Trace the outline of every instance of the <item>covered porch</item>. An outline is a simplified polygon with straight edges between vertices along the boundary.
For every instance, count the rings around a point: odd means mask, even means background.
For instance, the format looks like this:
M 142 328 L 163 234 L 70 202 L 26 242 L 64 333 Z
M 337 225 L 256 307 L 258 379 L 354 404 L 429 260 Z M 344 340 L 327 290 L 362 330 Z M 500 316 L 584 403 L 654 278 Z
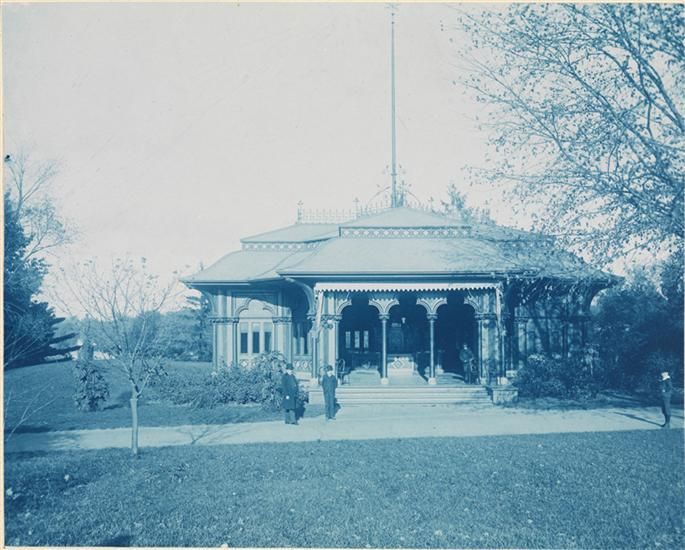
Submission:
M 312 379 L 317 380 L 322 366 L 333 365 L 341 382 L 353 386 L 385 385 L 418 386 L 423 384 L 452 386 L 486 384 L 498 376 L 502 355 L 502 339 L 505 332 L 501 325 L 501 288 L 497 283 L 485 282 L 472 283 L 350 282 L 346 283 L 316 283 L 313 294 L 316 313 L 312 329 L 314 353 Z

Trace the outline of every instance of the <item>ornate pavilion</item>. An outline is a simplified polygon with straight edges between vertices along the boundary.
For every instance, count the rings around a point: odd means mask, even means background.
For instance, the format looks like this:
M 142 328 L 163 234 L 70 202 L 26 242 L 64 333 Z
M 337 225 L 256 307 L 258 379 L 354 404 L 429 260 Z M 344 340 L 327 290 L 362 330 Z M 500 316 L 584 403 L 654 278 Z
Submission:
M 505 385 L 530 354 L 541 351 L 569 356 L 581 350 L 587 338 L 589 305 L 595 293 L 611 284 L 612 277 L 590 268 L 575 256 L 557 249 L 550 238 L 476 221 L 463 213 L 441 214 L 425 208 L 407 206 L 406 193 L 398 188 L 395 103 L 395 12 L 391 13 L 391 107 L 392 181 L 389 207 L 374 210 L 359 208 L 345 216 L 308 216 L 300 208 L 296 224 L 240 240 L 243 247 L 183 281 L 209 298 L 213 311 L 213 364 L 247 367 L 260 352 L 279 351 L 293 364 L 299 378 L 317 381 L 322 366 L 330 365 L 340 370 L 370 374 L 364 380 L 392 386 L 406 384 L 408 380 L 432 386 L 461 379 L 491 386 Z M 467 362 L 459 351 L 468 347 Z
M 610 285 L 613 277 L 589 267 L 574 255 L 558 250 L 551 239 L 530 233 L 476 221 L 458 213 L 448 215 L 417 208 L 396 205 L 375 211 L 360 210 L 335 224 L 319 218 L 317 224 L 300 209 L 296 224 L 240 240 L 243 247 L 183 281 L 209 298 L 213 309 L 213 363 L 246 367 L 261 352 L 280 351 L 293 366 L 299 378 L 316 380 L 323 365 L 373 373 L 379 384 L 401 383 L 410 376 L 429 384 L 440 384 L 446 373 L 459 380 L 468 377 L 458 351 L 466 344 L 472 354 L 477 372 L 474 382 L 486 385 L 506 384 L 532 353 L 545 352 L 568 356 L 582 349 L 587 337 L 589 305 L 596 292 Z

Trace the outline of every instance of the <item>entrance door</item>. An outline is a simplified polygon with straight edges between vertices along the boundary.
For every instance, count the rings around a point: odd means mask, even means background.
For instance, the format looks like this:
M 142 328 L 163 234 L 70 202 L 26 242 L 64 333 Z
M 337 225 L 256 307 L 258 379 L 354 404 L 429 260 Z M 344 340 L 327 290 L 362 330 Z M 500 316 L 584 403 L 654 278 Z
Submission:
M 381 341 L 381 325 L 377 310 L 368 304 L 366 298 L 354 299 L 351 305 L 343 309 L 339 329 L 339 356 L 344 360 L 348 370 L 363 367 L 380 369 Z
M 475 312 L 471 306 L 464 304 L 453 304 L 449 303 L 439 307 L 435 330 L 435 337 L 440 365 L 445 373 L 451 373 L 464 380 L 465 375 L 465 367 L 459 359 L 459 352 L 465 342 L 476 359 L 477 364 L 477 327 L 475 319 Z

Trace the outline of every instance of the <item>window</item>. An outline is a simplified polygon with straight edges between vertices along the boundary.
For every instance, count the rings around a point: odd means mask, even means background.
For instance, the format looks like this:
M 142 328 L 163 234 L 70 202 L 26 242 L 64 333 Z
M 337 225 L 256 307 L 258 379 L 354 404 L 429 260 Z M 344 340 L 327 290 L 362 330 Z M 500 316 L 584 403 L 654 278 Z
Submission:
M 355 331 L 354 334 L 355 341 L 354 342 L 355 346 L 354 344 L 355 349 L 359 349 L 360 347 L 360 331 Z
M 264 352 L 272 352 L 272 341 L 273 325 L 270 323 L 264 323 L 263 327 L 264 333 Z
M 370 348 L 369 343 L 369 332 L 370 331 L 366 330 L 364 331 L 363 332 L 363 347 L 366 351 L 367 350 Z
M 240 323 L 240 353 L 245 354 L 249 353 L 248 348 L 248 327 L 247 323 Z
M 261 327 L 261 323 L 252 323 L 252 354 L 257 354 L 261 353 L 260 348 Z
M 243 309 L 240 313 L 239 332 L 239 338 L 237 344 L 239 353 L 243 360 L 248 360 L 261 353 L 273 351 L 275 337 L 273 319 L 273 302 L 270 306 L 266 300 L 250 299 L 247 305 L 247 309 Z
M 345 347 L 346 349 L 350 349 L 351 347 L 351 331 L 345 331 Z

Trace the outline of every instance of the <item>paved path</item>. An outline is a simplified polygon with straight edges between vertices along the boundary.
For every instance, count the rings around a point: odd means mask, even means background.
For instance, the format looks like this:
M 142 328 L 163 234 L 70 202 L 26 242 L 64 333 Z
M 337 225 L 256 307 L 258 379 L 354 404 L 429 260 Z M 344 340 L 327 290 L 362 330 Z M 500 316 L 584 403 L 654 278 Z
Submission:
M 297 427 L 276 421 L 219 425 L 191 425 L 171 427 L 144 427 L 140 429 L 139 443 L 141 447 L 184 445 L 214 445 L 329 440 L 356 440 L 398 438 L 478 436 L 659 429 L 663 418 L 658 407 L 632 408 L 611 408 L 588 410 L 556 411 L 535 411 L 499 408 L 490 406 L 414 405 L 350 405 L 340 411 L 335 421 L 326 421 L 323 417 L 303 418 Z M 5 446 L 5 452 L 59 451 L 129 447 L 131 434 L 128 428 L 15 434 Z M 672 429 L 683 429 L 683 415 L 679 410 L 672 419 Z

